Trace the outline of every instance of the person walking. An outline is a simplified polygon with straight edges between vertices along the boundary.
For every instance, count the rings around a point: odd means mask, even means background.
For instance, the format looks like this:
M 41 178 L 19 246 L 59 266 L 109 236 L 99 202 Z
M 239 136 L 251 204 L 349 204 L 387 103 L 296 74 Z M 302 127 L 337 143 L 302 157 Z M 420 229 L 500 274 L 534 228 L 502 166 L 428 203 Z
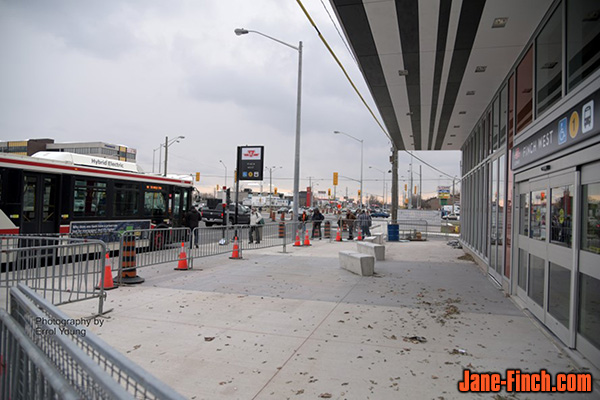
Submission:
M 309 218 L 306 212 L 307 211 L 303 211 L 301 215 L 298 217 L 298 221 L 300 221 L 300 225 L 299 228 L 301 232 L 300 236 L 301 238 L 304 237 L 305 234 L 306 224 L 309 220 Z
M 264 224 L 264 220 L 261 214 L 257 209 L 253 207 L 251 211 L 250 220 L 250 224 L 249 243 L 252 244 L 256 238 L 256 244 L 259 244 L 261 240 L 261 233 L 260 224 Z
M 199 236 L 199 231 L 194 229 L 197 228 L 202 217 L 196 207 L 192 206 L 185 215 L 185 219 L 186 225 L 191 230 L 191 234 L 193 237 L 193 242 L 195 247 L 198 248 Z
M 346 216 L 346 222 L 349 234 L 349 240 L 353 240 L 353 236 L 354 224 L 356 217 L 352 211 L 348 209 Z
M 312 234 L 312 239 L 314 239 L 316 235 L 319 239 L 320 240 L 322 239 L 321 232 L 321 224 L 324 219 L 324 216 L 317 207 L 315 209 L 312 216 L 313 225 Z
M 362 237 L 371 236 L 370 229 L 371 224 L 371 220 L 372 220 L 368 210 L 362 210 L 358 217 L 358 223 L 362 233 Z

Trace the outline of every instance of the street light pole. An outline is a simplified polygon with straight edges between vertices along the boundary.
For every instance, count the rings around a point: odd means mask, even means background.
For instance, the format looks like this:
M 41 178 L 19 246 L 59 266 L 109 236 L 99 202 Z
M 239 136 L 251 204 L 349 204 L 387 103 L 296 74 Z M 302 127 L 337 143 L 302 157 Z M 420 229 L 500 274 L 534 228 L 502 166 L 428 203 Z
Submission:
M 227 168 L 225 164 L 224 164 L 222 160 L 219 160 L 219 162 L 223 165 L 225 169 L 224 182 L 224 187 L 227 187 Z
M 156 172 L 155 171 L 155 154 L 157 150 L 161 149 L 163 145 L 161 143 L 158 148 L 154 149 L 153 150 L 153 158 L 152 173 Z M 159 152 L 159 169 L 158 173 L 160 174 L 160 169 L 161 161 L 160 156 L 161 158 L 161 152 Z
M 385 210 L 385 198 L 386 194 L 385 185 L 385 176 L 386 172 L 377 168 L 373 167 L 374 166 L 369 166 L 370 169 L 374 169 L 382 173 L 383 177 L 383 191 L 382 195 L 383 207 Z
M 185 139 L 185 137 L 183 136 L 179 136 L 176 138 L 169 140 L 168 136 L 165 137 L 165 142 L 164 146 L 165 148 L 165 152 L 164 169 L 163 176 L 167 176 L 168 151 L 168 147 L 174 143 L 180 141 L 180 139 Z
M 360 181 L 360 191 L 359 202 L 361 209 L 363 205 L 362 197 L 363 199 L 363 146 L 364 142 L 362 139 L 358 139 L 355 137 L 344 132 L 339 131 L 335 131 L 332 133 L 337 134 L 342 134 L 347 136 L 361 143 L 361 160 Z
M 257 31 L 237 28 L 234 31 L 238 36 L 250 33 L 250 32 L 255 33 L 298 51 L 298 69 L 297 92 L 296 126 L 295 141 L 294 175 L 293 194 L 293 221 L 298 217 L 299 193 L 300 165 L 300 145 L 301 123 L 301 94 L 302 72 L 302 54 L 303 44 L 300 40 L 297 47 Z
M 275 166 L 271 167 L 267 167 L 269 170 L 269 214 L 271 214 L 272 210 L 272 173 L 274 169 L 281 168 L 280 166 Z

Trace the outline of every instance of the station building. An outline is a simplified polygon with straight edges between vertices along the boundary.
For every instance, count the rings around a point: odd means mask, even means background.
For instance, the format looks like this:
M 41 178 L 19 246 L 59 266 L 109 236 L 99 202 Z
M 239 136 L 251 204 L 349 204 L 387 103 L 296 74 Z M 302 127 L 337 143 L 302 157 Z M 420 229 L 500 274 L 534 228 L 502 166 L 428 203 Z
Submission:
M 462 150 L 461 205 L 461 243 L 493 280 L 567 346 L 600 368 L 600 2 L 593 0 L 395 0 L 330 0 L 394 145 L 399 150 Z
M 88 155 L 121 161 L 136 162 L 136 149 L 120 145 L 111 144 L 102 142 L 75 142 L 55 143 L 53 139 L 26 139 L 28 140 L 4 141 L 0 141 L 0 153 L 9 153 L 30 156 L 40 151 L 48 151 L 65 152 Z

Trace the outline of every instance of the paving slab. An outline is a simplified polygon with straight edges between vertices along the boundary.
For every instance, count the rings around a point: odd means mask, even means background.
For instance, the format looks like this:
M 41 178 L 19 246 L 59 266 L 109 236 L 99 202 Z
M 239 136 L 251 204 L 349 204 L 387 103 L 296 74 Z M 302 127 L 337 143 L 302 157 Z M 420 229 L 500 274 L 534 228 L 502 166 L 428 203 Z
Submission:
M 339 268 L 338 251 L 355 249 L 355 243 L 319 241 L 307 248 L 293 248 L 282 254 L 280 248 L 246 250 L 241 260 L 231 260 L 225 255 L 195 260 L 191 271 L 173 271 L 173 263 L 138 269 L 138 273 L 147 280 L 142 285 L 121 287 L 107 293 L 106 309 L 113 309 L 106 316 L 104 325 L 89 328 L 109 344 L 189 399 L 376 399 L 423 398 L 448 399 L 479 398 L 513 399 L 564 398 L 565 394 L 500 393 L 466 394 L 458 392 L 457 387 L 465 368 L 480 372 L 501 372 L 513 367 L 536 372 L 543 368 L 552 373 L 580 370 L 561 345 L 504 295 L 474 263 L 458 259 L 464 253 L 437 241 L 386 244 L 386 260 L 376 262 L 376 276 L 361 277 Z M 86 302 L 60 306 L 73 317 L 88 315 L 96 311 Z M 598 398 L 597 393 L 568 396 L 579 399 Z

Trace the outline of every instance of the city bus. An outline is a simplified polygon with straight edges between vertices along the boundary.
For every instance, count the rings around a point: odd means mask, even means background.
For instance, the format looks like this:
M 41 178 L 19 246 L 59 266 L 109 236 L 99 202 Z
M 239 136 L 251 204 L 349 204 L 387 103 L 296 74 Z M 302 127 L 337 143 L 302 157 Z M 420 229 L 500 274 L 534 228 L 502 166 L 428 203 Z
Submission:
M 192 204 L 193 186 L 191 177 L 184 179 L 145 174 L 133 163 L 85 155 L 62 152 L 39 152 L 30 157 L 0 153 L 0 234 L 57 234 L 63 236 L 91 238 L 107 241 L 118 241 L 119 233 L 126 230 L 183 226 L 183 217 Z

